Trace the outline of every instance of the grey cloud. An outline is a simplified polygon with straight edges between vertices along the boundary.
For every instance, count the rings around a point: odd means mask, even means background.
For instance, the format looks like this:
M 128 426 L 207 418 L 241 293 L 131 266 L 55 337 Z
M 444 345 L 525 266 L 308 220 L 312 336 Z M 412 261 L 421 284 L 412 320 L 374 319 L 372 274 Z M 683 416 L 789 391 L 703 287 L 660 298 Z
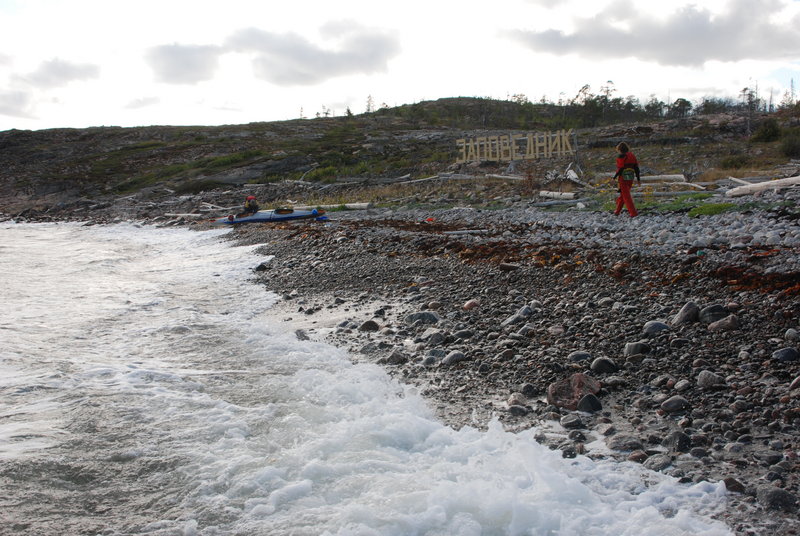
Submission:
M 664 20 L 656 20 L 627 1 L 617 2 L 596 16 L 576 21 L 576 31 L 569 34 L 556 30 L 512 32 L 513 37 L 535 51 L 562 55 L 579 54 L 586 57 L 610 59 L 632 57 L 665 65 L 699 66 L 708 61 L 736 61 L 748 59 L 765 59 L 796 58 L 800 53 L 800 33 L 796 29 L 800 20 L 786 21 L 782 24 L 773 22 L 770 18 L 786 4 L 783 0 L 730 0 L 725 13 L 718 15 L 692 5 L 686 5 Z M 629 29 L 623 30 L 613 26 L 614 21 L 625 23 Z
M 30 94 L 20 91 L 16 91 L 0 90 L 0 115 L 4 115 L 13 117 L 28 118 L 33 118 L 32 107 L 32 100 Z
M 380 72 L 387 70 L 387 62 L 399 52 L 400 48 L 397 39 L 374 30 L 367 29 L 351 23 L 341 22 L 327 25 L 322 28 L 322 36 L 336 40 L 339 47 L 323 48 L 296 34 L 277 34 L 253 28 L 241 30 L 230 37 L 227 43 L 228 48 L 233 51 L 256 54 L 252 64 L 257 77 L 279 85 L 311 85 L 334 77 L 351 74 Z
M 41 63 L 39 67 L 33 72 L 19 78 L 37 87 L 46 89 L 65 86 L 74 81 L 98 78 L 100 70 L 98 66 L 91 64 L 82 64 L 70 62 L 57 58 Z
M 158 46 L 151 48 L 146 55 L 145 59 L 153 70 L 157 81 L 172 84 L 195 84 L 199 82 L 212 79 L 218 66 L 218 60 L 222 51 L 219 47 L 210 45 L 187 45 L 174 44 Z

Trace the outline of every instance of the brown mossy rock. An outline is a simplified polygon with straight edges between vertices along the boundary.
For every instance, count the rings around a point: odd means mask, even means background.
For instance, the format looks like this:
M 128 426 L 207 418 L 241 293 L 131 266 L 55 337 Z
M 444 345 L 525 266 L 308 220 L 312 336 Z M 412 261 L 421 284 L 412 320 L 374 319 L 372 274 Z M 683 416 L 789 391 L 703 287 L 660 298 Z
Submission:
M 547 399 L 548 403 L 560 408 L 564 408 L 573 411 L 577 409 L 578 403 L 585 395 L 590 394 L 595 395 L 601 390 L 601 385 L 599 381 L 592 377 L 582 373 L 577 373 L 567 378 L 553 383 L 548 386 L 547 393 Z

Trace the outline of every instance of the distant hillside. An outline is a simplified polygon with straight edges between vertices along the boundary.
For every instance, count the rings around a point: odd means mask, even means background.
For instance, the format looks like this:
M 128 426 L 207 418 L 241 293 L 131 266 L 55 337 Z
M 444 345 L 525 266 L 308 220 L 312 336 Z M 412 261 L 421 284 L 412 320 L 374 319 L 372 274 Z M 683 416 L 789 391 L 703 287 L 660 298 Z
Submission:
M 77 199 L 99 199 L 159 188 L 181 194 L 246 183 L 266 183 L 289 179 L 332 183 L 345 178 L 420 177 L 460 168 L 454 167 L 456 139 L 494 132 L 575 129 L 586 171 L 592 171 L 592 149 L 603 149 L 598 162 L 607 163 L 607 149 L 623 138 L 646 144 L 705 147 L 694 156 L 712 160 L 747 150 L 748 132 L 754 132 L 767 116 L 753 113 L 647 119 L 644 110 L 629 109 L 630 121 L 605 124 L 622 112 L 609 105 L 603 124 L 589 128 L 578 127 L 596 107 L 574 103 L 567 106 L 470 98 L 452 98 L 376 110 L 367 114 L 213 127 L 198 126 L 190 127 L 155 126 L 131 128 L 109 127 L 0 132 L 0 211 L 9 214 L 34 205 L 45 206 Z M 566 162 L 536 162 L 527 172 L 538 173 Z M 668 165 L 678 169 L 690 165 L 691 151 Z M 796 118 L 783 116 L 781 129 L 796 128 Z M 503 171 L 506 165 L 496 165 L 495 171 Z

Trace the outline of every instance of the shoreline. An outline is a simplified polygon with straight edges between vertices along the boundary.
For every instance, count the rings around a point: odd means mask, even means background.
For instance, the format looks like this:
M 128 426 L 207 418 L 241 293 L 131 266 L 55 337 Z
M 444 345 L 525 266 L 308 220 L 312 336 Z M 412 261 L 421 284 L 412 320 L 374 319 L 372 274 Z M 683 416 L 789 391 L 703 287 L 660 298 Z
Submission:
M 775 357 L 775 353 L 798 347 L 800 250 L 796 247 L 733 248 L 729 246 L 687 247 L 671 253 L 653 253 L 633 236 L 620 248 L 586 245 L 577 226 L 564 227 L 571 217 L 547 218 L 533 213 L 517 222 L 506 221 L 504 212 L 451 209 L 432 211 L 378 209 L 353 213 L 332 213 L 330 221 L 238 228 L 230 239 L 259 246 L 258 252 L 275 257 L 256 271 L 256 281 L 281 296 L 275 315 L 295 327 L 298 337 L 315 337 L 348 350 L 354 360 L 382 364 L 391 376 L 416 388 L 448 426 L 485 428 L 494 417 L 510 432 L 539 427 L 538 440 L 568 457 L 579 455 L 633 461 L 686 482 L 723 481 L 728 489 L 728 508 L 719 517 L 737 534 L 794 534 L 800 481 L 798 411 L 800 362 Z M 600 382 L 600 389 L 577 410 L 554 402 L 551 387 L 580 373 Z M 623 226 L 629 223 L 595 213 L 579 217 L 592 224 Z M 695 313 L 683 311 L 694 302 Z

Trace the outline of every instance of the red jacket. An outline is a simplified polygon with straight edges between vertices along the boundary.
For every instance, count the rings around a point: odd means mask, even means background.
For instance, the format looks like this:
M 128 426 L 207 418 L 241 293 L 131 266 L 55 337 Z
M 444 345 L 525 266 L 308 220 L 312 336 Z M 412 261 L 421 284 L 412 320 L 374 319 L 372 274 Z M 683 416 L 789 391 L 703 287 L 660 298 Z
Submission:
M 640 181 L 640 172 L 637 160 L 633 152 L 629 151 L 630 152 L 618 154 L 616 161 L 617 170 L 614 178 L 618 177 L 622 174 L 622 170 L 626 168 L 631 168 L 635 171 L 636 179 Z

